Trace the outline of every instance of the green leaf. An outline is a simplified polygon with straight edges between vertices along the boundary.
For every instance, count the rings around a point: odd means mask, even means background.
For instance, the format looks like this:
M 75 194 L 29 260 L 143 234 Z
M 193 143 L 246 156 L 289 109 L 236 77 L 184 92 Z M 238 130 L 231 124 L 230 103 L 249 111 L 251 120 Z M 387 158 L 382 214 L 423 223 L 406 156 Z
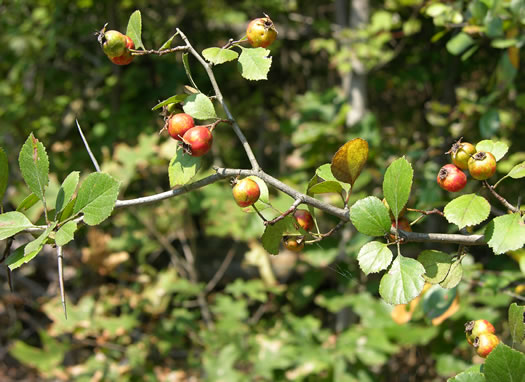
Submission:
M 385 269 L 389 266 L 392 260 L 393 256 L 392 252 L 389 247 L 385 244 L 377 241 L 372 241 L 363 246 L 360 250 L 357 257 L 361 270 L 367 275 L 371 273 L 375 273 Z
M 515 165 L 507 175 L 514 179 L 517 179 L 525 177 L 525 161 L 519 164 Z
M 223 49 L 216 47 L 211 48 L 203 49 L 202 54 L 205 59 L 215 65 L 217 65 L 234 60 L 238 58 L 239 54 L 235 51 L 228 49 Z
M 496 39 L 492 40 L 491 45 L 492 47 L 500 49 L 505 49 L 516 45 L 519 44 L 519 40 L 514 38 L 509 38 L 511 39 Z
M 316 184 L 309 188 L 307 192 L 310 195 L 326 193 L 340 193 L 344 190 L 343 189 L 340 183 L 336 181 L 325 181 Z
M 33 227 L 33 225 L 26 216 L 19 212 L 14 211 L 12 212 L 8 212 L 0 215 L 0 240 L 3 240 L 16 234 L 28 228 Z
M 280 244 L 284 234 L 289 233 L 294 231 L 297 232 L 294 225 L 294 220 L 290 216 L 286 216 L 285 218 L 271 225 L 267 225 L 265 230 L 261 238 L 262 244 L 265 250 L 271 254 L 275 255 L 279 254 Z
M 119 182 L 109 175 L 104 173 L 91 173 L 84 181 L 79 189 L 74 208 L 73 215 L 80 213 L 84 213 L 84 222 L 89 225 L 97 225 L 111 215 L 113 209 L 118 196 L 119 188 Z
M 19 204 L 16 210 L 17 211 L 21 212 L 27 210 L 36 204 L 40 199 L 33 193 L 31 193 Z
M 58 192 L 56 200 L 56 217 L 64 209 L 67 204 L 71 199 L 77 187 L 79 180 L 79 171 L 72 171 L 66 178 L 63 182 Z
M 173 40 L 177 35 L 179 33 L 176 33 L 172 35 L 158 50 L 162 50 L 169 49 L 171 46 Z
M 260 48 L 241 48 L 241 54 L 238 60 L 239 69 L 243 77 L 249 80 L 265 80 L 272 64 L 272 57 L 270 57 L 270 50 L 259 47 Z
M 384 196 L 395 218 L 397 218 L 408 201 L 411 189 L 413 177 L 413 170 L 410 163 L 403 157 L 396 160 L 390 164 L 385 173 L 383 184 L 383 190 Z
M 183 149 L 178 149 L 175 156 L 170 161 L 168 170 L 170 186 L 171 188 L 187 184 L 196 174 L 200 167 L 202 162 L 200 157 L 194 157 L 184 153 Z
M 167 99 L 159 103 L 152 108 L 152 111 L 156 110 L 162 107 L 172 103 L 179 103 L 184 101 L 188 96 L 187 94 L 180 94 L 169 97 L 168 99 Z
M 458 285 L 462 278 L 463 273 L 463 269 L 461 263 L 461 259 L 457 259 L 459 260 L 454 261 L 451 266 L 444 280 L 439 283 L 440 286 L 444 288 L 449 289 L 456 287 Z
M 496 161 L 499 161 L 507 152 L 509 148 L 505 143 L 501 142 L 496 142 L 489 140 L 481 140 L 476 146 L 476 151 L 483 151 L 492 153 L 495 157 Z
M 141 14 L 139 10 L 132 13 L 129 19 L 126 32 L 126 35 L 132 39 L 134 43 L 136 49 L 145 49 L 145 48 L 141 39 L 142 25 Z
M 48 177 L 49 169 L 49 161 L 43 144 L 36 139 L 31 133 L 21 149 L 19 157 L 19 163 L 23 178 L 31 191 L 38 196 L 40 200 L 44 200 L 44 193 L 49 181 Z
M 459 33 L 453 37 L 447 42 L 446 47 L 449 52 L 454 55 L 459 55 L 467 49 L 474 44 L 474 40 L 467 34 L 463 32 Z
M 421 263 L 413 259 L 398 255 L 393 262 L 389 271 L 382 277 L 379 288 L 379 292 L 381 296 L 387 303 L 394 304 L 405 304 L 409 302 L 419 295 L 423 288 L 425 283 L 423 276 L 425 269 Z
M 356 202 L 350 209 L 350 216 L 352 223 L 358 231 L 366 235 L 373 236 L 383 236 L 389 232 L 391 227 L 391 223 L 388 210 L 378 198 L 373 196 L 369 196 Z
M 186 74 L 193 87 L 198 90 L 198 88 L 196 84 L 193 79 L 190 68 L 188 57 L 188 53 L 183 53 L 182 57 L 183 65 L 185 69 Z
M 508 314 L 509 318 L 509 327 L 512 338 L 514 343 L 520 344 L 524 341 L 525 337 L 525 321 L 524 323 L 525 315 L 525 306 L 519 306 L 515 303 L 510 305 Z
M 22 250 L 18 251 L 18 248 L 8 259 L 7 264 L 11 271 L 30 261 L 39 254 L 47 240 L 51 232 L 55 228 L 56 224 L 55 222 L 48 226 L 42 234 L 32 241 L 25 245 L 24 245 Z
M 445 289 L 438 285 L 434 285 L 428 289 L 423 296 L 422 301 L 422 308 L 424 313 L 427 318 L 431 320 L 438 317 L 442 315 L 449 309 L 457 295 L 457 289 Z
M 500 122 L 499 113 L 497 109 L 488 109 L 483 115 L 480 119 L 479 123 L 479 127 L 482 137 L 490 137 L 496 134 L 500 127 Z
M 438 16 L 446 12 L 448 13 L 451 10 L 450 6 L 440 3 L 434 3 L 425 8 L 425 12 L 427 15 L 433 18 Z
M 488 356 L 485 362 L 484 372 L 487 380 L 489 381 L 506 382 L 525 382 L 525 354 L 515 350 L 502 343 L 500 343 Z
M 511 250 L 522 248 L 525 243 L 525 226 L 518 212 L 513 214 L 508 214 L 494 218 L 489 224 L 485 232 L 485 237 L 489 245 L 493 250 L 495 254 L 501 254 Z
M 417 260 L 423 265 L 425 269 L 425 273 L 424 277 L 426 281 L 432 284 L 437 284 L 443 281 L 449 272 L 450 269 L 453 262 L 452 258 L 450 255 L 440 251 L 434 250 L 425 250 L 419 255 Z
M 366 163 L 368 156 L 368 145 L 367 141 L 360 138 L 356 138 L 347 142 L 341 147 L 338 150 L 332 159 L 331 164 L 331 172 L 337 180 L 353 185 Z
M 63 246 L 70 242 L 70 241 L 74 239 L 74 235 L 77 229 L 77 223 L 73 221 L 70 221 L 65 224 L 57 231 L 55 239 L 57 245 L 59 246 Z
M 490 209 L 490 203 L 484 198 L 475 194 L 466 194 L 454 199 L 445 206 L 444 211 L 444 215 L 448 222 L 458 225 L 459 229 L 461 229 L 466 226 L 471 226 L 479 224 L 489 217 Z
M 4 195 L 7 188 L 9 168 L 7 156 L 2 148 L 0 146 L 0 205 L 1 203 Z
M 338 182 L 345 191 L 349 191 L 351 187 L 350 184 L 343 182 L 338 181 L 334 175 L 333 175 L 331 167 L 331 163 L 326 163 L 326 164 L 319 166 L 316 170 L 316 175 L 324 181 L 334 181 Z
M 484 375 L 478 372 L 467 372 L 469 371 L 458 374 L 457 376 L 456 376 L 447 380 L 447 382 L 485 382 L 486 380 Z
M 184 101 L 183 104 L 183 108 L 184 112 L 192 116 L 193 118 L 203 120 L 217 118 L 217 116 L 212 102 L 208 97 L 201 93 L 189 95 Z

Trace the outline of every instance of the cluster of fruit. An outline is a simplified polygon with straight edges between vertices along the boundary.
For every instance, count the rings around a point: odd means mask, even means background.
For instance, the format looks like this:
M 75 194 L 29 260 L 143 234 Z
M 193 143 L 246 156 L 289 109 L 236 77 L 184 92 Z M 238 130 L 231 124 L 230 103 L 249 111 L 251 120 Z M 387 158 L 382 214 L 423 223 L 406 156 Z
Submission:
M 101 43 L 103 50 L 106 55 L 114 64 L 121 65 L 127 65 L 132 62 L 133 58 L 130 49 L 134 49 L 135 47 L 133 40 L 128 36 L 123 34 L 118 31 L 114 30 L 105 31 L 105 27 L 99 34 L 99 42 Z
M 205 155 L 211 148 L 213 140 L 213 136 L 208 124 L 205 126 L 196 126 L 193 118 L 189 114 L 183 113 L 176 113 L 171 115 L 167 118 L 165 127 L 166 127 L 170 136 L 174 139 L 180 141 L 185 152 L 191 156 L 198 157 Z
M 491 352 L 500 342 L 499 338 L 495 334 L 495 328 L 488 320 L 477 320 L 475 321 L 470 321 L 465 324 L 465 332 L 468 343 L 473 346 L 480 357 L 486 358 Z
M 467 182 L 467 176 L 462 170 L 468 170 L 473 179 L 480 180 L 485 180 L 493 176 L 496 170 L 496 160 L 493 154 L 489 152 L 481 151 L 477 152 L 476 147 L 470 143 L 461 141 L 461 139 L 454 144 L 449 152 L 453 163 L 443 166 L 440 170 L 437 176 L 437 183 L 445 190 L 452 192 L 457 192 L 463 189 Z

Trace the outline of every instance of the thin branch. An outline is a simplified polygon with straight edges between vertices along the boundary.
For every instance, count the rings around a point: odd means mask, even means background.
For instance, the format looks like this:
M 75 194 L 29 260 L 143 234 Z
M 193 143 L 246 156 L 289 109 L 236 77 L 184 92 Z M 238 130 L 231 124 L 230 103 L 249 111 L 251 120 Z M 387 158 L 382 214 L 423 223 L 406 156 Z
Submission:
M 228 119 L 232 121 L 232 126 L 234 131 L 241 143 L 247 155 L 253 170 L 259 170 L 260 167 L 250 146 L 246 138 L 242 132 L 238 124 L 225 103 L 224 98 L 218 85 L 211 67 L 193 47 L 186 36 L 181 30 L 177 28 L 177 31 L 193 56 L 198 60 L 205 70 L 209 78 L 218 101 L 221 105 L 227 115 Z
M 327 232 L 323 234 L 320 234 L 314 235 L 316 239 L 305 241 L 305 244 L 312 244 L 321 241 L 325 238 L 330 236 L 336 232 L 344 226 L 347 222 L 345 221 L 344 221 L 337 222 L 339 223 Z
M 444 216 L 443 212 L 439 210 L 436 208 L 427 211 L 418 209 L 407 208 L 407 211 L 415 212 L 419 213 L 423 215 L 427 215 L 436 214 L 442 216 Z
M 64 312 L 65 318 L 67 321 L 67 311 L 66 307 L 65 290 L 64 286 L 63 265 L 63 247 L 61 246 L 57 246 L 57 259 L 58 273 L 60 292 L 61 296 L 61 300 Z
M 86 149 L 97 172 L 101 171 L 100 167 L 95 157 L 92 152 L 86 139 L 79 124 L 77 119 L 75 119 L 79 133 L 82 139 Z
M 477 245 L 485 245 L 486 243 L 485 239 L 483 235 L 473 235 L 453 234 L 431 233 L 427 233 L 409 232 L 398 229 L 401 238 L 403 239 L 403 243 L 412 242 L 431 242 L 447 244 L 462 244 L 470 246 Z M 395 235 L 395 230 L 393 227 L 390 232 Z
M 5 248 L 1 260 L 0 258 L 0 263 L 4 262 L 7 258 L 9 256 L 13 241 L 13 237 L 11 237 L 7 239 Z M 11 270 L 7 265 L 6 270 L 6 274 L 8 283 L 10 290 L 11 294 L 14 290 L 12 280 L 12 274 Z
M 205 288 L 205 292 L 208 293 L 212 291 L 224 275 L 235 255 L 235 244 L 228 252 L 218 269 L 212 278 L 207 284 Z
M 244 37 L 238 40 L 234 40 L 233 38 L 230 38 L 227 44 L 226 44 L 220 49 L 228 49 L 235 44 L 237 44 L 247 40 L 247 36 L 244 36 Z
M 518 212 L 522 213 L 518 210 L 520 209 L 515 207 L 511 204 L 504 198 L 495 191 L 493 186 L 491 186 L 486 180 L 482 182 L 488 189 L 495 198 L 504 206 L 509 210 L 515 213 Z
M 176 52 L 181 51 L 187 51 L 189 47 L 185 46 L 178 46 L 172 48 L 160 50 L 130 50 L 131 54 L 134 56 L 139 56 L 151 54 L 155 54 L 161 56 L 167 54 Z
M 283 219 L 287 216 L 294 212 L 297 208 L 302 202 L 300 199 L 296 199 L 289 209 L 283 213 L 272 220 L 268 221 L 265 222 L 265 225 L 272 225 L 279 221 Z
M 267 220 L 258 209 L 255 205 L 256 204 L 252 204 L 252 207 L 259 217 L 260 217 L 264 224 L 265 225 L 267 224 Z

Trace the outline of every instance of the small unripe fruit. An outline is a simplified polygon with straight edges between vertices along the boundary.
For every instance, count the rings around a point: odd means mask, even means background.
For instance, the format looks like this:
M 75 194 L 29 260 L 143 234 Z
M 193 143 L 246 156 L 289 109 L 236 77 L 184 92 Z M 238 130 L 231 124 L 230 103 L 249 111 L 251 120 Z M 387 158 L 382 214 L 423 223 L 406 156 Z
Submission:
M 252 47 L 261 47 L 265 48 L 272 44 L 275 40 L 277 36 L 277 31 L 272 21 L 269 17 L 255 19 L 250 22 L 247 28 L 246 33 L 248 40 Z
M 294 212 L 294 217 L 296 221 L 301 228 L 306 231 L 311 231 L 314 226 L 314 222 L 311 214 L 307 211 L 305 210 L 299 209 Z
M 412 229 L 409 221 L 405 218 L 399 218 L 398 221 L 398 229 L 401 230 L 408 232 L 412 232 Z M 395 235 L 391 234 L 389 234 L 391 241 L 395 241 Z M 396 226 L 395 220 L 393 220 L 391 226 L 393 228 L 397 227 Z
M 304 241 L 303 237 L 298 237 L 288 236 L 283 238 L 283 243 L 285 248 L 293 252 L 299 252 L 304 249 L 305 244 Z
M 240 207 L 247 207 L 252 205 L 259 199 L 260 193 L 260 189 L 257 183 L 253 180 L 248 178 L 244 178 L 236 182 L 232 190 L 234 199 Z
M 458 167 L 463 170 L 468 169 L 468 159 L 475 154 L 477 150 L 476 150 L 475 146 L 470 143 L 466 142 L 460 142 L 455 144 L 454 144 L 451 150 L 451 158 L 453 163 Z
M 493 176 L 496 171 L 496 165 L 497 163 L 493 153 L 480 151 L 471 157 L 468 162 L 468 169 L 471 175 L 474 179 L 481 180 L 485 180 Z
M 195 126 L 186 131 L 182 138 L 184 150 L 190 155 L 195 157 L 199 157 L 207 153 L 211 148 L 213 140 L 212 134 L 208 128 L 204 126 Z
M 115 57 L 109 57 L 112 62 L 118 65 L 127 65 L 133 61 L 133 57 L 129 49 L 134 49 L 134 43 L 132 39 L 128 36 L 125 36 L 126 40 L 126 47 L 125 51 L 121 56 Z
M 437 176 L 437 182 L 441 188 L 447 191 L 452 192 L 457 192 L 463 189 L 467 182 L 467 178 L 464 172 L 457 167 L 453 164 L 447 164 L 441 168 Z
M 488 333 L 495 334 L 495 328 L 489 321 L 480 319 L 481 320 L 471 321 L 465 323 L 465 328 L 466 338 L 469 344 L 472 346 L 476 337 L 483 333 Z
M 184 113 L 178 113 L 170 116 L 167 122 L 167 130 L 171 137 L 182 142 L 182 138 L 187 131 L 195 126 L 193 118 L 189 115 Z
M 486 358 L 499 343 L 500 341 L 498 337 L 491 333 L 485 332 L 480 334 L 480 335 L 474 339 L 473 345 L 476 350 L 477 354 L 481 357 Z
M 126 45 L 127 41 L 126 36 L 118 31 L 114 30 L 109 30 L 104 33 L 103 39 L 104 41 L 102 45 L 103 50 L 106 55 L 110 58 L 118 57 L 123 55 L 126 51 Z

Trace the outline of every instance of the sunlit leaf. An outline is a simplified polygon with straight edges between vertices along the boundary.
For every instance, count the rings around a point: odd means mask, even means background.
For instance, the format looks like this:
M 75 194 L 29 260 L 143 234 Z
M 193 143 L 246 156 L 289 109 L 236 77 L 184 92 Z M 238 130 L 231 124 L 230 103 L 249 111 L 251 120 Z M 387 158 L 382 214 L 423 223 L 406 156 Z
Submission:
M 413 173 L 412 165 L 404 158 L 399 158 L 390 164 L 385 173 L 383 184 L 383 190 L 384 196 L 395 218 L 398 217 L 408 201 L 412 185 Z
M 385 244 L 377 241 L 372 241 L 363 246 L 360 250 L 357 257 L 361 270 L 366 274 L 375 273 L 385 269 L 389 266 L 392 260 L 393 256 L 392 252 L 389 247 Z
M 490 203 L 484 198 L 475 194 L 466 194 L 454 199 L 445 206 L 444 211 L 444 215 L 448 222 L 458 225 L 459 229 L 461 229 L 466 226 L 471 226 L 479 224 L 489 217 L 490 209 Z
M 509 382 L 523 382 L 525 379 L 525 354 L 521 352 L 512 349 L 503 343 L 501 343 L 490 353 L 485 362 L 484 372 L 488 381 Z
M 133 12 L 129 19 L 126 32 L 126 35 L 132 39 L 134 43 L 136 49 L 145 49 L 145 48 L 141 39 L 142 25 L 141 14 L 139 10 L 135 10 L 137 11 Z
M 3 240 L 16 234 L 28 228 L 34 226 L 25 215 L 19 212 L 11 211 L 0 215 L 0 240 Z
M 380 200 L 372 195 L 356 202 L 350 209 L 350 216 L 352 223 L 359 232 L 371 236 L 383 236 L 389 232 L 391 227 L 391 223 L 388 210 Z
M 514 179 L 517 179 L 525 177 L 525 161 L 514 166 L 508 174 L 508 176 L 509 176 Z
M 217 65 L 234 60 L 238 58 L 239 54 L 235 51 L 228 49 L 223 49 L 216 47 L 211 48 L 203 49 L 202 54 L 205 59 L 215 65 Z
M 30 135 L 24 144 L 19 155 L 19 163 L 21 172 L 24 179 L 30 190 L 42 200 L 44 199 L 44 195 L 45 189 L 48 184 L 49 162 L 48 157 L 43 144 L 36 139 L 32 133 Z
M 170 186 L 172 188 L 177 186 L 181 186 L 186 184 L 195 176 L 198 171 L 200 167 L 202 162 L 200 157 L 196 157 L 185 154 L 182 149 L 176 149 L 176 155 L 170 160 L 168 171 Z
M 489 140 L 483 140 L 476 144 L 476 149 L 479 153 L 479 151 L 483 151 L 492 153 L 498 162 L 508 151 L 508 147 L 505 143 L 501 142 L 496 142 Z
M 270 57 L 270 51 L 261 47 L 257 48 L 242 48 L 241 54 L 238 59 L 238 65 L 242 76 L 249 80 L 255 80 L 255 81 L 267 79 L 267 75 L 270 69 L 272 62 L 272 57 Z
M 448 254 L 440 251 L 434 250 L 425 250 L 419 255 L 417 260 L 423 265 L 425 269 L 425 273 L 424 277 L 426 281 L 430 283 L 435 284 L 439 283 L 443 281 L 447 275 L 450 269 L 453 262 L 452 257 Z
M 65 224 L 57 231 L 55 239 L 57 245 L 59 246 L 63 246 L 65 245 L 74 239 L 74 235 L 77 229 L 77 223 L 73 221 L 70 221 Z
M 422 264 L 415 260 L 401 255 L 399 255 L 393 262 L 388 272 L 384 274 L 381 280 L 379 290 L 381 297 L 387 302 L 391 304 L 406 304 L 419 295 L 423 289 L 425 282 L 423 276 L 425 269 Z
M 152 108 L 152 110 L 156 110 L 162 107 L 172 103 L 179 103 L 184 101 L 188 96 L 187 94 L 180 94 L 169 97 L 168 99 L 167 99 L 159 103 Z
M 75 171 L 70 173 L 63 182 L 61 186 L 57 195 L 56 204 L 56 215 L 58 215 L 65 207 L 69 202 L 73 196 L 73 195 L 76 190 L 79 180 L 79 171 Z
M 217 116 L 213 104 L 209 98 L 201 93 L 193 94 L 186 97 L 183 103 L 183 108 L 184 112 L 192 116 L 193 118 L 203 120 L 217 118 Z
M 104 173 L 91 173 L 84 181 L 79 189 L 74 208 L 73 214 L 84 213 L 84 222 L 89 225 L 95 225 L 99 224 L 111 215 L 117 199 L 119 190 L 119 182 L 109 175 Z
M 485 237 L 487 240 L 489 247 L 492 248 L 495 254 L 500 254 L 511 250 L 515 250 L 523 247 L 525 243 L 525 225 L 519 213 L 515 213 L 496 217 L 489 224 L 485 232 Z
M 366 163 L 368 156 L 368 142 L 360 138 L 356 138 L 349 141 L 340 147 L 332 159 L 331 166 L 331 171 L 337 180 L 353 185 Z
M 524 323 L 525 315 L 525 306 L 520 306 L 515 303 L 512 303 L 509 308 L 508 316 L 509 326 L 510 332 L 514 343 L 518 343 L 519 344 L 523 342 L 525 338 L 525 321 Z

